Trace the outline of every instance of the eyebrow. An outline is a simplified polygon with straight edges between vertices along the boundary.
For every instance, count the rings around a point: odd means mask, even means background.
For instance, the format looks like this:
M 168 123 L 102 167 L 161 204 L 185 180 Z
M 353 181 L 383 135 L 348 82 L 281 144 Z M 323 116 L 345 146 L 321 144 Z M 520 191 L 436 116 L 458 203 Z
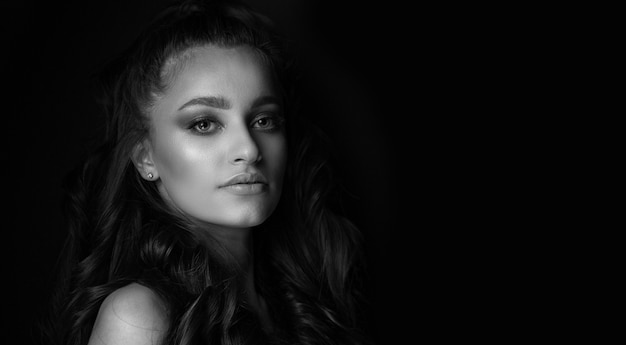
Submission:
M 179 111 L 185 108 L 196 105 L 202 105 L 215 108 L 222 109 L 230 109 L 231 105 L 229 101 L 223 97 L 219 96 L 207 96 L 205 97 L 201 97 L 195 98 L 189 101 L 184 104 L 178 109 Z
M 282 104 L 281 99 L 275 96 L 263 96 L 258 98 L 253 102 L 253 103 L 251 107 L 254 108 L 264 105 L 269 104 L 273 104 L 280 105 Z
M 178 110 L 179 111 L 185 108 L 197 105 L 201 105 L 224 110 L 231 108 L 231 104 L 228 99 L 220 96 L 206 96 L 192 99 L 181 106 Z M 253 102 L 252 107 L 253 108 L 268 104 L 274 104 L 281 105 L 281 102 L 279 98 L 274 96 L 263 96 L 258 98 Z

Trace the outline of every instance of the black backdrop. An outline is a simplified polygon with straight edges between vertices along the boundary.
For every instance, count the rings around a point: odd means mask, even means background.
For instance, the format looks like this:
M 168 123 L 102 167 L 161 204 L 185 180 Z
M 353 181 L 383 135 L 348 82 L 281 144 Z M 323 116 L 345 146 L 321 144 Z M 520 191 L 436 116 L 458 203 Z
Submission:
M 60 250 L 63 236 L 59 203 L 61 180 L 86 149 L 100 126 L 99 120 L 93 116 L 98 110 L 89 90 L 88 75 L 103 62 L 128 44 L 146 21 L 167 1 L 76 1 L 5 3 L 1 4 L 2 30 L 2 166 L 6 219 L 3 225 L 4 261 L 3 283 L 8 289 L 2 303 L 4 335 L 18 343 L 29 344 L 34 322 L 45 305 L 51 285 L 54 261 Z M 419 245 L 411 245 L 421 228 L 400 222 L 400 199 L 413 220 L 418 219 L 417 198 L 412 186 L 417 185 L 421 152 L 412 148 L 418 146 L 419 134 L 410 135 L 415 118 L 420 115 L 416 71 L 423 67 L 410 54 L 420 47 L 420 39 L 405 29 L 413 26 L 406 9 L 390 3 L 385 5 L 350 0 L 339 2 L 303 0 L 248 0 L 252 5 L 287 27 L 315 52 L 311 61 L 320 60 L 322 82 L 329 84 L 323 96 L 329 111 L 320 115 L 320 123 L 328 132 L 335 144 L 339 175 L 352 195 L 347 211 L 364 233 L 370 270 L 370 333 L 382 344 L 395 344 L 401 324 L 410 326 L 410 333 L 419 333 L 414 317 L 418 312 L 411 301 L 423 299 L 418 290 L 407 288 L 408 282 L 421 277 L 420 268 L 395 254 L 411 249 L 407 257 L 418 257 Z
M 543 205 L 542 215 L 552 212 L 556 197 L 544 198 L 545 189 L 554 191 L 552 178 L 543 182 L 547 168 L 537 156 L 553 162 L 555 150 L 544 150 L 543 131 L 559 134 L 544 123 L 562 104 L 546 107 L 535 99 L 548 100 L 559 87 L 553 70 L 563 63 L 566 84 L 577 75 L 567 62 L 579 55 L 581 44 L 564 56 L 554 52 L 561 38 L 581 39 L 573 25 L 559 23 L 566 18 L 589 26 L 584 15 L 569 16 L 560 5 L 552 13 L 542 5 L 499 5 L 464 2 L 384 2 L 312 0 L 246 0 L 310 44 L 311 60 L 325 86 L 323 103 L 329 106 L 318 118 L 334 140 L 339 174 L 353 196 L 348 211 L 365 236 L 370 267 L 370 332 L 381 345 L 412 342 L 443 343 L 447 340 L 535 339 L 534 329 L 548 330 L 561 315 L 545 311 L 544 304 L 553 305 L 553 294 L 544 294 L 548 283 L 537 272 L 551 278 L 555 265 L 544 265 L 543 248 L 533 247 L 540 243 L 551 251 L 561 246 L 545 242 L 549 229 L 563 220 L 546 223 L 534 215 Z M 167 0 L 30 1 L 3 1 L 0 5 L 0 93 L 2 233 L 1 343 L 28 344 L 34 320 L 43 309 L 53 276 L 52 268 L 63 237 L 59 206 L 61 181 L 97 132 L 96 108 L 86 78 L 102 61 L 118 52 Z M 584 326 L 567 333 L 578 335 Z

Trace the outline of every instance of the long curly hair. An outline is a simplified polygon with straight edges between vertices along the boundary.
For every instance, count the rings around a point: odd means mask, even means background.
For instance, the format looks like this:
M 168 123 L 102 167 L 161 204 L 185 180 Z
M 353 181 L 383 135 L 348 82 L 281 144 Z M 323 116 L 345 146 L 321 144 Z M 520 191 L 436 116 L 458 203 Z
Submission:
M 166 303 L 170 317 L 165 344 L 257 344 L 364 344 L 368 339 L 361 330 L 360 293 L 364 263 L 359 230 L 342 215 L 338 202 L 338 185 L 330 166 L 328 141 L 305 115 L 304 106 L 297 96 L 299 87 L 297 65 L 287 58 L 289 49 L 267 19 L 241 4 L 230 2 L 183 1 L 166 9 L 138 38 L 128 50 L 102 71 L 103 101 L 107 122 L 104 140 L 66 179 L 64 208 L 68 234 L 61 261 L 58 287 L 53 304 L 54 322 L 50 323 L 46 337 L 56 344 L 86 345 L 101 303 L 113 291 L 132 282 L 149 287 Z M 166 204 L 154 184 L 141 178 L 130 160 L 132 148 L 149 134 L 148 110 L 156 96 L 167 90 L 172 63 L 189 49 L 209 44 L 226 47 L 248 45 L 260 52 L 275 73 L 282 86 L 287 112 L 285 123 L 288 147 L 288 165 L 281 199 L 274 213 L 254 230 L 254 253 L 264 253 L 255 257 L 255 286 L 266 301 L 276 329 L 270 334 L 264 333 L 255 315 L 244 301 L 238 268 L 228 263 L 228 253 L 216 240 L 208 243 L 198 237 L 202 229 Z

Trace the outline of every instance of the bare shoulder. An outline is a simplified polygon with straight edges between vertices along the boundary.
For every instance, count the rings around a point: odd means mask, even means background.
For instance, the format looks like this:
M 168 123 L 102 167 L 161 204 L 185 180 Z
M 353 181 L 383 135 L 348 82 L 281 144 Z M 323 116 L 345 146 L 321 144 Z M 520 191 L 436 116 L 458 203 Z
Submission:
M 153 345 L 160 344 L 168 328 L 167 310 L 163 302 L 151 289 L 136 283 L 132 283 L 117 290 L 107 296 L 100 307 L 92 332 L 89 345 L 115 344 L 120 345 L 128 344 L 143 345 Z

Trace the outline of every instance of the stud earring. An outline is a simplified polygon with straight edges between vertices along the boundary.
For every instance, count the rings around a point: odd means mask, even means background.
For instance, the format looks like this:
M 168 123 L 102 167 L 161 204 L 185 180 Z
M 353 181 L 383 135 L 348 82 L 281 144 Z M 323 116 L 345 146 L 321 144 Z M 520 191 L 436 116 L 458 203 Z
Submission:
M 152 173 L 148 173 L 147 175 L 148 179 L 153 179 L 154 175 Z

